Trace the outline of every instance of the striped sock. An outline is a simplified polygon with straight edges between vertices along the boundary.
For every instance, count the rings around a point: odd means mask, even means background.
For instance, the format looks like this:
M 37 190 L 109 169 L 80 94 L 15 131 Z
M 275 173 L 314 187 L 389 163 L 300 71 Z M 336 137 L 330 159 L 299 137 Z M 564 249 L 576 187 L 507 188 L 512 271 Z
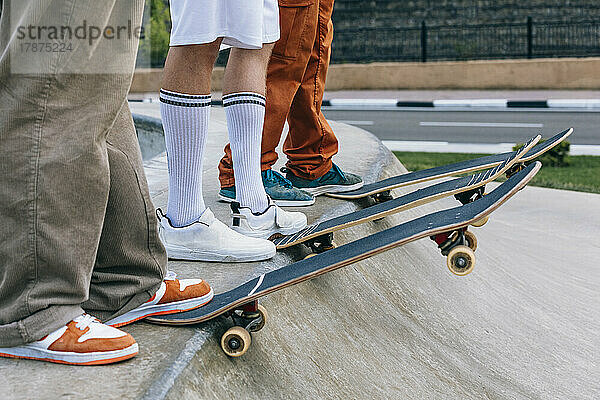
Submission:
M 263 185 L 261 173 L 261 152 L 262 134 L 265 112 L 265 97 L 256 93 L 244 92 L 223 95 L 223 105 L 225 109 L 233 162 L 237 201 L 244 207 L 248 207 L 255 213 L 263 212 L 268 206 L 268 199 Z
M 160 110 L 164 127 L 167 152 L 169 177 L 169 187 L 167 211 L 167 215 L 174 227 L 179 227 L 188 225 L 198 220 L 206 208 L 202 194 L 202 163 L 209 122 L 211 95 L 188 95 L 160 89 Z

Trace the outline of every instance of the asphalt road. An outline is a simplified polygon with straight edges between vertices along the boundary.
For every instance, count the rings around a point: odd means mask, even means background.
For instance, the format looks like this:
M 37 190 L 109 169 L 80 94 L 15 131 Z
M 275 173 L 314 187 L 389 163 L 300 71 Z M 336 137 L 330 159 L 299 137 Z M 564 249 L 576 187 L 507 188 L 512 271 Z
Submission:
M 328 119 L 347 123 L 365 129 L 383 140 L 424 141 L 444 141 L 452 143 L 511 143 L 520 142 L 536 133 L 542 133 L 545 138 L 569 127 L 575 127 L 575 133 L 570 139 L 571 144 L 600 145 L 600 112 L 544 110 L 470 110 L 413 109 L 396 109 L 384 110 L 324 108 L 324 113 Z

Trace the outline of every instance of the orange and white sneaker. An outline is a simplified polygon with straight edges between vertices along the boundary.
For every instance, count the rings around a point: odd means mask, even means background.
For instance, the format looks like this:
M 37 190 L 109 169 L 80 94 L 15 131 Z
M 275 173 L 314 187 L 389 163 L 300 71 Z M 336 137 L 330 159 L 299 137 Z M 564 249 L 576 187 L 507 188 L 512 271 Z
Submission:
M 211 301 L 214 295 L 212 288 L 205 282 L 201 279 L 176 279 L 176 274 L 169 270 L 160 287 L 153 297 L 145 303 L 134 309 L 120 316 L 106 322 L 106 324 L 115 327 L 120 327 L 150 316 L 170 314 L 187 311 L 200 307 Z
M 0 348 L 0 356 L 15 358 L 21 358 L 39 360 L 57 363 L 80 365 L 97 365 L 114 363 L 132 358 L 138 354 L 138 345 L 132 336 L 116 328 L 105 325 L 91 315 L 83 314 L 64 326 L 35 342 L 9 348 Z

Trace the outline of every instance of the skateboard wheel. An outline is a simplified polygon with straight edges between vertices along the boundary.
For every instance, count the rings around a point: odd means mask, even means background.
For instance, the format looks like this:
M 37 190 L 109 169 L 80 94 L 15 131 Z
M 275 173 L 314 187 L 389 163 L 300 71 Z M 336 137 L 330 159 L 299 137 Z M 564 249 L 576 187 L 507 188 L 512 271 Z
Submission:
M 477 238 L 476 237 L 473 233 L 469 231 L 465 231 L 464 234 L 466 242 L 466 244 L 471 250 L 476 251 L 478 244 Z
M 261 322 L 255 326 L 249 331 L 253 332 L 257 332 L 261 330 L 265 325 L 268 319 L 268 313 L 266 308 L 260 304 L 259 304 L 257 308 L 257 312 L 259 313 L 261 318 Z
M 489 219 L 489 216 L 486 216 L 482 218 L 481 219 L 476 221 L 471 224 L 474 227 L 481 227 L 487 223 Z
M 473 251 L 468 247 L 463 245 L 459 245 L 450 250 L 447 257 L 447 265 L 450 271 L 454 274 L 460 276 L 464 276 L 470 273 L 473 269 L 475 265 L 475 255 Z
M 246 353 L 251 343 L 251 338 L 250 333 L 243 328 L 238 326 L 234 326 L 228 330 L 224 333 L 221 339 L 221 346 L 223 350 L 228 356 L 233 357 L 239 357 Z

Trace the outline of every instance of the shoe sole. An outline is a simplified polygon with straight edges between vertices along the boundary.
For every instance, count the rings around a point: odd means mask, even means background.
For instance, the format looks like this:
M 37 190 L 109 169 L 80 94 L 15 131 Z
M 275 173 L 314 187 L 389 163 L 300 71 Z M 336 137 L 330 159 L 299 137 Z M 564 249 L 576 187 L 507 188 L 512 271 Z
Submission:
M 167 251 L 168 259 L 173 260 L 200 261 L 209 262 L 236 263 L 264 261 L 273 258 L 276 252 L 275 250 L 269 251 L 268 253 L 245 255 L 240 255 L 240 256 L 229 254 L 223 254 L 211 252 L 202 252 L 194 251 L 188 248 L 181 247 L 165 246 Z
M 324 194 L 331 193 L 341 193 L 345 192 L 359 189 L 363 187 L 364 183 L 365 182 L 361 182 L 353 185 L 329 185 L 321 186 L 314 188 L 299 188 L 311 194 L 316 197 Z
M 150 305 L 139 309 L 134 310 L 119 317 L 113 319 L 105 323 L 105 324 L 116 328 L 124 326 L 148 317 L 160 315 L 165 315 L 188 311 L 201 307 L 211 301 L 214 296 L 213 288 L 205 296 L 170 303 Z
M 253 231 L 249 232 L 245 231 L 239 231 L 234 228 L 236 227 L 231 228 L 237 232 L 246 236 L 263 239 L 269 239 L 277 235 L 282 235 L 286 236 L 295 234 L 308 226 L 306 222 L 302 226 L 287 228 L 281 228 L 276 230 L 266 231 Z
M 299 207 L 310 206 L 314 204 L 316 200 L 314 199 L 304 201 L 296 200 L 277 200 L 273 199 L 274 203 L 279 206 L 284 207 Z M 219 194 L 218 196 L 220 201 L 228 203 L 234 202 L 235 200 Z
M 124 349 L 104 352 L 77 353 L 73 352 L 60 352 L 41 349 L 24 347 L 9 349 L 5 348 L 0 350 L 0 356 L 4 357 L 20 359 L 27 359 L 43 361 L 62 364 L 77 365 L 99 365 L 115 363 L 135 357 L 139 351 L 138 344 L 136 343 Z

